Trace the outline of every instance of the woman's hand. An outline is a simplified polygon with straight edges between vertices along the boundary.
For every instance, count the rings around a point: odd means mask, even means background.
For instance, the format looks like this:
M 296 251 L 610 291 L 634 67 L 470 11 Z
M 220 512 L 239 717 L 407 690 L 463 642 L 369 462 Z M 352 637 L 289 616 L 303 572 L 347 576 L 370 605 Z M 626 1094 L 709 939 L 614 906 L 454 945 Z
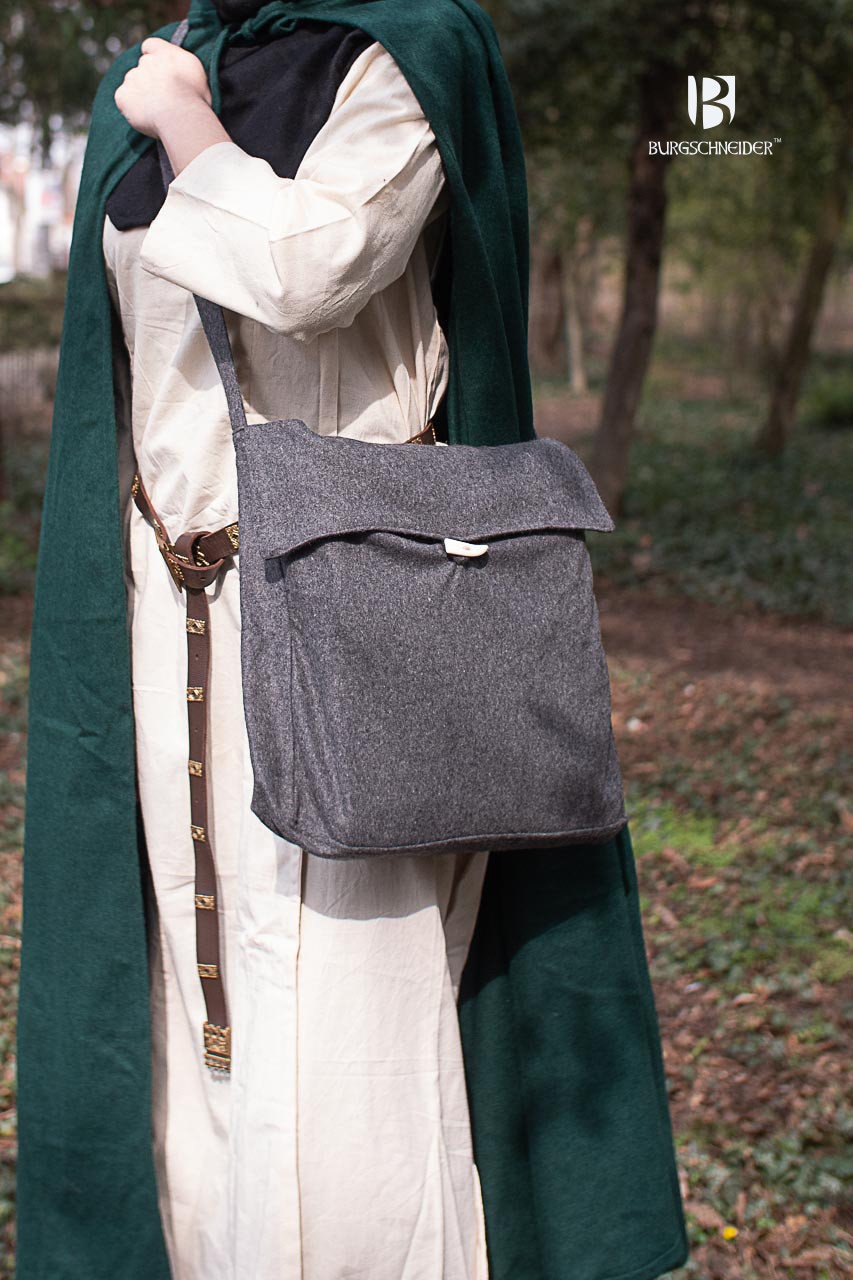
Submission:
M 115 94 L 115 105 L 137 131 L 152 137 L 160 137 L 167 121 L 200 108 L 210 108 L 211 94 L 203 65 L 194 54 L 162 38 L 150 37 L 142 42 L 140 59 L 137 65 L 129 70 Z
M 211 108 L 211 94 L 203 65 L 194 54 L 161 38 L 149 37 L 142 42 L 139 64 L 127 72 L 115 95 L 116 105 L 136 131 L 162 140 L 175 176 L 207 147 L 231 138 Z

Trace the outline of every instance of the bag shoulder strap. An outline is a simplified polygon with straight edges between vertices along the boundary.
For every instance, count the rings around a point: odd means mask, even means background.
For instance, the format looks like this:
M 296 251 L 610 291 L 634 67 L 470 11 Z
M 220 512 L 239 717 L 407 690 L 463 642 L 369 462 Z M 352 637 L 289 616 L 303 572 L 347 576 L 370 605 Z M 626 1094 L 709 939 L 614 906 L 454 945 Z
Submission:
M 218 304 L 194 294 L 194 298 L 206 336 L 224 388 L 233 432 L 247 425 L 245 409 L 233 357 L 233 353 L 222 308 Z M 167 190 L 175 175 L 162 142 L 158 138 L 156 143 L 162 177 Z M 188 20 L 184 19 L 172 35 L 171 42 L 178 45 L 182 44 L 188 28 Z

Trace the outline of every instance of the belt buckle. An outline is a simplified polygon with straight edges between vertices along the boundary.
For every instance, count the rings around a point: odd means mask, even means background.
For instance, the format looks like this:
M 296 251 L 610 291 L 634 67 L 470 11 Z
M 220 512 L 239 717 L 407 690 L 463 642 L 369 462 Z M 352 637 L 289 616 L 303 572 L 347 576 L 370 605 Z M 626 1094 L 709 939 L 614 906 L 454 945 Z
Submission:
M 434 444 L 438 443 L 433 422 L 430 420 L 424 428 L 413 436 L 408 438 L 406 442 L 418 444 Z
M 183 589 L 184 579 L 183 572 L 177 563 L 173 545 L 168 541 L 159 523 L 155 519 L 153 526 L 158 548 L 179 591 Z

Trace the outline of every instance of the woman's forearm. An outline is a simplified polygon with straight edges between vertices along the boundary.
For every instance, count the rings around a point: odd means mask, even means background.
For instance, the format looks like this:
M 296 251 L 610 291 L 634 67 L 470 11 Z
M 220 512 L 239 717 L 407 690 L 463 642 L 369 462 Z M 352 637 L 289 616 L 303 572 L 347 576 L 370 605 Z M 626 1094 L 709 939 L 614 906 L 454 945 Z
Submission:
M 115 95 L 116 105 L 132 126 L 141 132 L 162 140 L 176 176 L 202 151 L 218 142 L 231 140 L 211 108 L 211 96 L 204 67 L 194 54 L 159 37 L 150 37 L 142 42 L 139 63 L 127 72 Z
M 208 147 L 217 143 L 231 140 L 230 136 L 209 105 L 198 97 L 187 101 L 178 112 L 164 112 L 158 118 L 158 132 L 166 151 L 175 175 L 179 174 L 195 157 Z

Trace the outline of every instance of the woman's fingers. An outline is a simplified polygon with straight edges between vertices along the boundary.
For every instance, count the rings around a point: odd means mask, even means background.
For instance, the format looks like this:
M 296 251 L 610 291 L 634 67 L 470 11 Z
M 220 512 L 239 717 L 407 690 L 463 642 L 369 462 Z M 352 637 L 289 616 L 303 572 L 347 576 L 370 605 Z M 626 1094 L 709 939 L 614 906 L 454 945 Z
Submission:
M 157 59 L 156 66 L 166 74 L 170 74 L 209 100 L 210 96 L 206 73 L 202 64 L 195 54 L 160 37 L 148 37 L 142 42 L 140 63 L 147 61 L 151 66 L 151 59 Z
M 135 129 L 150 136 L 159 136 L 163 117 L 202 103 L 210 106 L 211 96 L 204 67 L 195 55 L 159 37 L 148 37 L 141 44 L 141 54 L 138 64 L 127 72 L 115 95 L 116 106 Z

